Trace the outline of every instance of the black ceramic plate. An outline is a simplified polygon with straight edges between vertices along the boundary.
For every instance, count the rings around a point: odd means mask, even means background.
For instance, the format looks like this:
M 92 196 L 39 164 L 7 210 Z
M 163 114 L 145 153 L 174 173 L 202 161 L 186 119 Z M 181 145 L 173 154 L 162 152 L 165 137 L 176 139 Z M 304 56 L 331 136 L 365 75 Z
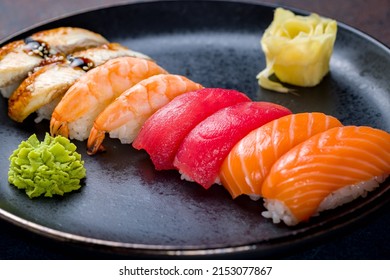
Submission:
M 96 249 L 127 254 L 142 253 L 148 254 L 181 255 L 222 254 L 249 252 L 264 256 L 289 249 L 293 246 L 325 236 L 358 221 L 387 202 L 389 197 L 389 182 L 365 198 L 324 214 L 298 226 L 290 228 L 282 225 L 276 225 L 261 217 L 262 204 L 244 197 L 233 200 L 221 186 L 214 186 L 207 191 L 193 183 L 182 181 L 177 172 L 156 172 L 146 153 L 132 149 L 130 145 L 121 145 L 117 140 L 107 140 L 107 152 L 93 157 L 86 156 L 84 142 L 75 142 L 85 161 L 87 176 L 84 187 L 78 192 L 52 199 L 42 198 L 31 200 L 22 192 L 7 183 L 8 157 L 21 141 L 36 132 L 41 140 L 48 129 L 48 121 L 36 125 L 32 118 L 19 125 L 7 117 L 7 100 L 0 99 L 0 216 L 18 225 L 48 237 Z M 11 39 L 22 38 L 36 31 L 61 26 L 80 26 L 100 33 L 112 40 L 149 55 L 171 73 L 183 74 L 207 87 L 219 87 L 236 89 L 246 93 L 254 100 L 265 100 L 285 105 L 295 112 L 310 111 L 321 111 L 338 117 L 344 124 L 367 125 L 390 131 L 390 79 L 390 51 L 375 40 L 347 26 L 340 24 L 331 64 L 331 71 L 318 86 L 308 89 L 297 89 L 298 95 L 273 93 L 259 88 L 255 77 L 258 72 L 264 68 L 265 62 L 259 43 L 262 33 L 272 20 L 274 8 L 251 3 L 195 1 L 191 2 L 170 1 L 143 3 L 112 7 L 74 15 L 51 22 L 19 34 Z

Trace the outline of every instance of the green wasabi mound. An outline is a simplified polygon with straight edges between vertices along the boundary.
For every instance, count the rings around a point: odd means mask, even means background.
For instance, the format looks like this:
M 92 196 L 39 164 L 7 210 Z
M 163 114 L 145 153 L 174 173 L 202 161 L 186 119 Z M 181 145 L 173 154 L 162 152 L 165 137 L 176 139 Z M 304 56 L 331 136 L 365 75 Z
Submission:
M 10 168 L 8 174 L 8 182 L 20 189 L 25 189 L 26 194 L 31 198 L 42 196 L 51 197 L 54 195 L 63 195 L 68 192 L 81 188 L 80 182 L 86 175 L 86 170 L 80 154 L 76 152 L 76 146 L 63 136 L 51 137 L 47 132 L 44 141 L 40 142 L 34 133 L 27 141 L 22 141 L 18 147 L 9 158 L 10 162 Z

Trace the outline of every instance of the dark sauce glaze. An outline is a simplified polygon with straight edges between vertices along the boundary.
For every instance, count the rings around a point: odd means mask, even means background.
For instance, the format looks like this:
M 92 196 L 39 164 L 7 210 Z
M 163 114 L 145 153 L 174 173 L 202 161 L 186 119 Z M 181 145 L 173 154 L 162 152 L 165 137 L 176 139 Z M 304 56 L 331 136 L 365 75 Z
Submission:
M 71 55 L 68 55 L 67 57 L 67 61 L 69 62 L 71 67 L 78 67 L 85 71 L 87 71 L 94 67 L 94 65 L 93 61 L 87 58 L 81 57 L 75 57 Z
M 46 58 L 50 56 L 50 52 L 48 44 L 42 41 L 36 40 L 35 41 L 32 37 L 28 37 L 23 41 L 25 42 L 25 46 L 24 48 L 26 52 L 30 55 L 37 55 L 43 58 Z

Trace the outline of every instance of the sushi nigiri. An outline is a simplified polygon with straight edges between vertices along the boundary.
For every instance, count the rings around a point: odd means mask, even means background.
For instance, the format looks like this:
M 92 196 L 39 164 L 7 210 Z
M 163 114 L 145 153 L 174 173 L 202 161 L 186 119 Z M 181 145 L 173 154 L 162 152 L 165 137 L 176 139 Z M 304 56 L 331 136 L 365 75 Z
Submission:
M 113 59 L 89 71 L 80 78 L 69 89 L 54 110 L 50 122 L 50 131 L 52 135 L 60 135 L 82 141 L 88 138 L 91 128 L 96 117 L 117 97 L 126 90 L 142 80 L 155 75 L 167 72 L 155 63 L 149 60 L 132 57 L 122 57 Z
M 293 148 L 278 159 L 270 171 L 262 186 L 262 195 L 265 201 L 264 206 L 268 209 L 261 214 L 267 218 L 271 218 L 275 224 L 281 221 L 288 225 L 295 225 L 310 218 L 322 211 L 335 208 L 343 204 L 365 195 L 379 186 L 390 175 L 390 134 L 382 130 L 363 126 L 345 126 L 333 128 L 313 136 Z
M 144 123 L 153 113 L 176 97 L 186 92 L 197 90 L 203 87 L 199 84 L 194 82 L 183 76 L 170 74 L 162 74 L 153 76 L 138 83 L 124 92 L 113 102 L 99 114 L 93 124 L 87 144 L 89 154 L 91 155 L 102 149 L 101 145 L 105 137 L 105 133 L 109 133 L 111 138 L 119 138 L 122 143 L 132 143 Z
M 147 151 L 154 165 L 157 170 L 163 170 L 174 169 L 173 162 L 178 149 L 185 136 L 200 122 L 210 115 L 221 109 L 235 104 L 241 102 L 247 102 L 251 100 L 244 94 L 238 91 L 218 88 L 206 88 L 199 90 L 186 93 L 177 97 L 153 114 L 145 123 L 133 143 L 133 147 L 137 149 L 143 149 Z
M 82 28 L 66 27 L 61 27 L 35 33 L 24 40 L 18 40 L 7 44 L 0 49 L 0 90 L 3 96 L 8 98 L 12 93 L 27 76 L 29 72 L 46 60 L 55 61 L 57 56 L 60 61 L 66 55 L 76 51 L 93 47 L 108 43 L 108 41 L 101 35 Z
M 97 47 L 73 53 L 66 58 L 62 63 L 52 63 L 37 68 L 29 77 L 25 79 L 10 97 L 8 103 L 8 114 L 10 118 L 18 122 L 22 122 L 26 118 L 33 112 L 37 112 L 36 122 L 50 118 L 55 107 L 69 88 L 83 75 L 89 70 L 102 64 L 110 59 L 127 56 L 137 57 L 149 59 L 149 57 L 138 52 L 133 51 L 117 43 L 110 43 Z
M 174 160 L 174 165 L 182 175 L 182 178 L 191 181 L 195 181 L 207 189 L 214 183 L 219 183 L 218 175 L 220 168 L 225 158 L 235 144 L 252 130 L 273 120 L 292 113 L 291 111 L 280 105 L 267 102 L 242 102 L 237 104 L 221 109 L 201 122 L 185 137 L 178 150 Z
M 338 126 L 342 126 L 341 122 L 332 116 L 328 116 L 322 113 L 300 113 L 288 115 L 272 121 L 254 130 L 236 144 L 225 159 L 222 165 L 219 176 L 222 184 L 234 198 L 242 194 L 248 195 L 254 199 L 260 198 L 261 194 L 261 188 L 263 181 L 276 160 L 296 145 L 316 134 Z

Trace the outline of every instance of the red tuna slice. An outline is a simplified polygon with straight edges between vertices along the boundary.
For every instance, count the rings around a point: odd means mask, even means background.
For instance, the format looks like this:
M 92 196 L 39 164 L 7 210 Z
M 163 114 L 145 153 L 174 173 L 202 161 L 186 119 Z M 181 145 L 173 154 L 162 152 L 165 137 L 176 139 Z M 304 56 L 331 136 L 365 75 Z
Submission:
M 238 91 L 218 88 L 207 88 L 186 93 L 177 97 L 154 113 L 144 124 L 141 130 L 133 143 L 133 147 L 137 149 L 143 149 L 147 151 L 157 170 L 163 170 L 174 169 L 173 161 L 180 144 L 190 131 L 199 123 L 210 115 L 223 108 L 242 102 L 247 102 L 251 100 L 244 94 Z
M 265 102 L 243 102 L 220 110 L 213 114 L 200 123 L 186 136 L 178 150 L 174 161 L 174 165 L 182 175 L 182 178 L 191 181 L 195 181 L 207 189 L 214 183 L 219 183 L 218 174 L 224 160 L 234 145 L 251 131 L 273 120 L 292 113 L 285 107 L 276 104 Z

